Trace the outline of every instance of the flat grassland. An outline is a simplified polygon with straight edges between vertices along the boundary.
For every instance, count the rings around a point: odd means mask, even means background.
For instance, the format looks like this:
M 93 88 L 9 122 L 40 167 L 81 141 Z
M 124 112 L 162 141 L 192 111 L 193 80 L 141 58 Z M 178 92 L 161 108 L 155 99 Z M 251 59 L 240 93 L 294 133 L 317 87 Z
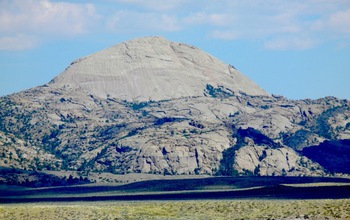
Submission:
M 201 200 L 179 201 L 145 201 L 141 202 L 133 201 L 95 202 L 53 203 L 8 204 L 0 205 L 0 219 L 43 219 L 47 220 L 60 219 L 297 219 L 350 219 L 350 199 L 340 199 L 338 200 Z

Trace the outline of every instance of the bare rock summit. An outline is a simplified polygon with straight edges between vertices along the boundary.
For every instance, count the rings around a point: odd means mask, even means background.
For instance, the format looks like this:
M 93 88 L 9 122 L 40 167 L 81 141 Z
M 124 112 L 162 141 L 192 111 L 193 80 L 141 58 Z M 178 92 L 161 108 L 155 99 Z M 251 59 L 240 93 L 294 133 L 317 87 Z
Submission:
M 255 83 L 242 74 L 233 67 L 225 63 L 203 51 L 193 46 L 169 41 L 161 37 L 145 37 L 125 42 L 75 61 L 61 74 L 52 81 L 52 86 L 57 87 L 69 87 L 82 89 L 88 91 L 92 95 L 102 98 L 108 97 L 131 101 L 165 100 L 184 97 L 197 96 L 202 96 L 208 85 L 224 90 L 228 93 L 234 93 L 238 94 L 243 93 L 250 95 L 270 95 Z

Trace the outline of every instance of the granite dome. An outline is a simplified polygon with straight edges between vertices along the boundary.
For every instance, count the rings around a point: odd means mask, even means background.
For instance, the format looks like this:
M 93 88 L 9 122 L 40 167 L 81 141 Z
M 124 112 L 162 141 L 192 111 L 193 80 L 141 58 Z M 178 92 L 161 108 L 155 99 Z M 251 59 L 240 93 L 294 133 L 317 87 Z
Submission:
M 103 98 L 108 97 L 118 98 L 129 101 L 134 100 L 141 101 L 170 99 L 193 96 L 202 96 L 208 84 L 215 88 L 219 87 L 230 92 L 239 93 L 244 93 L 250 95 L 270 95 L 255 83 L 231 66 L 225 63 L 205 52 L 195 47 L 186 44 L 171 42 L 162 37 L 146 37 L 125 42 L 104 50 L 74 61 L 66 70 L 52 81 L 50 86 L 59 87 L 69 87 L 82 89 L 93 95 Z

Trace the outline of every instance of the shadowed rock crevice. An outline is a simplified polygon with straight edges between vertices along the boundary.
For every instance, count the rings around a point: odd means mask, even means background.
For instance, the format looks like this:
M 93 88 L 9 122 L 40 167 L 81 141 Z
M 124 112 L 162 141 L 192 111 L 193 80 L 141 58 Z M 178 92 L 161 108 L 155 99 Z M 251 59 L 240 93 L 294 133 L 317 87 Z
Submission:
M 330 172 L 335 173 L 350 173 L 350 139 L 345 140 L 326 141 L 317 146 L 313 146 L 305 148 L 301 151 L 304 155 L 317 162 Z

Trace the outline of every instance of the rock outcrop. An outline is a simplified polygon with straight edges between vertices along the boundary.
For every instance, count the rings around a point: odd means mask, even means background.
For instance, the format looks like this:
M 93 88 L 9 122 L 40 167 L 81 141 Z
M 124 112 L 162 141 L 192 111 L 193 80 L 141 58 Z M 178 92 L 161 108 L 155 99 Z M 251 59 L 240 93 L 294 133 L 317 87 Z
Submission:
M 225 91 L 230 94 L 243 92 L 250 95 L 268 95 L 265 91 L 234 68 L 226 64 L 214 57 L 195 47 L 180 43 L 171 42 L 161 37 L 150 37 L 137 39 L 120 44 L 110 48 L 75 61 L 61 74 L 54 79 L 51 86 L 60 88 L 64 86 L 74 88 L 79 88 L 85 90 L 90 94 L 102 98 L 115 98 L 130 101 L 135 101 L 166 100 L 194 96 L 203 96 L 203 92 L 208 84 L 221 88 Z
M 322 165 L 323 161 L 311 156 L 306 149 L 311 146 L 315 147 L 327 141 L 338 141 L 350 139 L 350 101 L 329 97 L 316 100 L 289 100 L 283 97 L 270 95 L 235 69 L 197 48 L 187 45 L 168 41 L 163 38 L 153 37 L 138 39 L 124 43 L 76 61 L 60 75 L 48 84 L 25 91 L 0 98 L 0 147 L 2 155 L 0 162 L 1 166 L 33 170 L 52 170 L 103 171 L 120 174 L 129 173 L 145 173 L 178 175 L 186 174 L 233 175 L 288 175 L 292 176 L 309 175 L 319 176 L 337 173 L 348 173 L 348 169 L 340 169 L 348 166 L 349 156 L 340 157 L 336 168 Z M 327 148 L 326 154 L 333 160 L 338 155 Z M 347 141 L 343 141 L 342 149 L 348 149 Z

